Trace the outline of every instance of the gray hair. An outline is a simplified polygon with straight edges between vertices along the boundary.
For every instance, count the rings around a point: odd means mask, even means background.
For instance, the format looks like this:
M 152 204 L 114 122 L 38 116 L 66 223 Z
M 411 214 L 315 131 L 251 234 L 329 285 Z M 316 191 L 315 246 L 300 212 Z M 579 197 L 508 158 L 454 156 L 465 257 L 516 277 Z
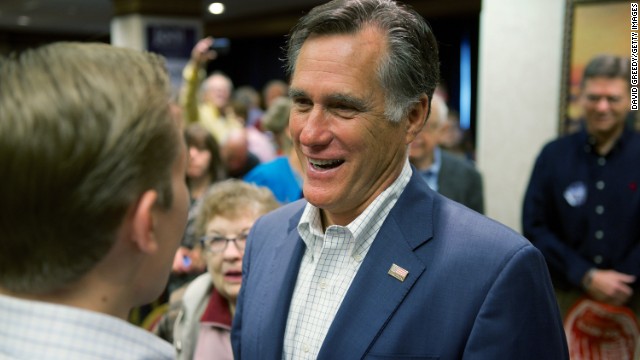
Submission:
M 216 183 L 208 190 L 203 199 L 201 205 L 195 224 L 195 232 L 197 237 L 205 236 L 207 224 L 214 218 L 220 217 L 231 219 L 235 219 L 244 216 L 253 216 L 258 217 L 265 214 L 270 211 L 276 209 L 280 205 L 269 188 L 260 186 L 237 179 L 229 179 Z
M 431 99 L 439 78 L 439 67 L 437 43 L 430 27 L 418 13 L 406 6 L 391 0 L 334 0 L 328 3 L 315 7 L 296 24 L 289 35 L 287 51 L 287 72 L 291 75 L 295 72 L 296 61 L 303 44 L 310 35 L 354 34 L 368 26 L 375 26 L 387 34 L 388 52 L 377 70 L 378 80 L 386 94 L 385 114 L 390 121 L 399 122 L 407 116 L 413 105 L 419 101 L 420 96 L 426 94 Z
M 432 99 L 431 108 L 431 113 L 429 117 L 428 116 L 428 121 L 431 121 L 438 125 L 438 127 L 444 125 L 448 118 L 449 109 L 446 103 L 442 97 L 435 92 Z

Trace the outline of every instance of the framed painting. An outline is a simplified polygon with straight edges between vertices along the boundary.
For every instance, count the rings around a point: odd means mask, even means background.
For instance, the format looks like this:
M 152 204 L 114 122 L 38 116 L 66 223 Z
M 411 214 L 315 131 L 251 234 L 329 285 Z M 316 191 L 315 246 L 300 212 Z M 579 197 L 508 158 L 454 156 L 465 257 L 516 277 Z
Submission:
M 577 102 L 580 90 L 580 83 L 585 66 L 593 56 L 605 53 L 627 57 L 631 57 L 633 51 L 633 39 L 634 35 L 637 43 L 637 4 L 626 0 L 566 0 L 565 25 L 562 78 L 559 121 L 559 135 L 566 134 L 579 129 L 582 114 Z M 636 65 L 638 52 L 636 47 L 635 53 Z M 639 113 L 635 111 L 629 116 L 634 116 Z M 637 126 L 640 122 L 633 119 Z M 635 5 L 635 21 L 634 18 L 634 3 Z

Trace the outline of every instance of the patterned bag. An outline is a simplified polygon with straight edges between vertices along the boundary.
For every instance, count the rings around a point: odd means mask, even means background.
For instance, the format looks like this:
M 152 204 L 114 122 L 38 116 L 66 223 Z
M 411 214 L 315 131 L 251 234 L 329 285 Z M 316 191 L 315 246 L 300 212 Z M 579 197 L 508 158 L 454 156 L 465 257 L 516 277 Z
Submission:
M 635 360 L 640 359 L 640 329 L 635 314 L 627 307 L 610 305 L 587 298 L 581 298 L 570 309 L 564 321 L 564 326 L 568 342 L 571 360 L 608 360 Z

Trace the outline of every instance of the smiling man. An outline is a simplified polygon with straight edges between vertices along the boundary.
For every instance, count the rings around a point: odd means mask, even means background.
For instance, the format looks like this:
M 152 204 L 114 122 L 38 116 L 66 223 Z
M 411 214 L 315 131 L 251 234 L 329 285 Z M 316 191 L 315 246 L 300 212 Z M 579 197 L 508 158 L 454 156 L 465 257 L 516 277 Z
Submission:
M 293 103 L 290 118 L 290 130 L 303 173 L 303 198 L 259 219 L 250 233 L 243 263 L 243 285 L 239 298 L 232 336 L 235 359 L 358 359 L 368 357 L 388 358 L 493 359 L 566 359 L 567 351 L 559 315 L 542 255 L 526 240 L 510 230 L 430 190 L 408 162 L 408 146 L 424 125 L 439 74 L 437 43 L 428 25 L 416 12 L 390 0 L 332 1 L 315 8 L 293 28 L 288 45 L 288 68 L 291 76 L 290 93 Z
M 585 69 L 579 102 L 583 110 L 584 126 L 579 132 L 553 141 L 546 145 L 539 155 L 532 173 L 524 203 L 523 216 L 523 232 L 546 257 L 563 314 L 583 295 L 611 305 L 624 305 L 630 307 L 638 318 L 640 311 L 640 299 L 637 295 L 637 279 L 640 273 L 640 191 L 637 187 L 640 182 L 640 136 L 625 125 L 625 120 L 630 108 L 629 59 L 610 55 L 603 55 L 592 59 Z

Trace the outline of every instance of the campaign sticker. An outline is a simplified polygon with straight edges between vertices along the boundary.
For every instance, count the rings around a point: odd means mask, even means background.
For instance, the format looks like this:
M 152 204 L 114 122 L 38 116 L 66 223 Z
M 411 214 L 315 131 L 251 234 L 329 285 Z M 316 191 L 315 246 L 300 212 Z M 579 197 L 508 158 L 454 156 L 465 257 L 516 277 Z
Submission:
M 587 196 L 587 189 L 586 185 L 582 182 L 575 182 L 570 184 L 564 192 L 564 197 L 568 204 L 572 206 L 572 207 L 576 207 L 582 205 L 586 202 Z

